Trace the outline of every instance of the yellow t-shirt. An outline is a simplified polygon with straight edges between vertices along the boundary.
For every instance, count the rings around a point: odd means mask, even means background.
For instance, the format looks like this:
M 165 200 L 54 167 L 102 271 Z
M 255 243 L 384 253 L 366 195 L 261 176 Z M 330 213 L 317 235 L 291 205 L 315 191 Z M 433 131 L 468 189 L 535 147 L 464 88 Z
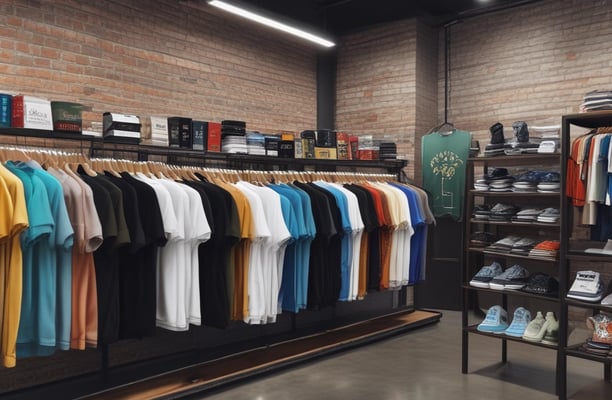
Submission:
M 11 210 L 6 207 L 1 207 L 0 213 L 8 213 L 4 215 L 0 215 L 0 219 L 7 218 L 11 219 L 10 234 L 7 242 L 2 245 L 3 249 L 0 258 L 0 267 L 1 271 L 0 275 L 4 275 L 4 282 L 2 325 L 2 332 L 0 340 L 0 345 L 3 365 L 8 368 L 16 366 L 16 343 L 19 325 L 22 295 L 22 270 L 23 264 L 20 242 L 20 235 L 28 226 L 28 217 L 23 184 L 19 179 L 0 164 L 0 178 L 6 185 L 12 206 L 12 214 L 8 215 Z

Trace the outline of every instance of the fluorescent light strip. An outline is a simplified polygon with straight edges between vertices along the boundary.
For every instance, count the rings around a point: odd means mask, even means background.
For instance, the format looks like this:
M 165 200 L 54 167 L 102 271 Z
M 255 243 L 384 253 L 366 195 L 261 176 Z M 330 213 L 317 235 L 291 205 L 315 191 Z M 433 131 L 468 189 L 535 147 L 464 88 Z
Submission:
M 252 12 L 220 0 L 210 0 L 209 4 L 226 11 L 265 25 L 302 38 L 326 47 L 331 47 L 335 46 L 335 43 L 313 34 L 277 21 Z

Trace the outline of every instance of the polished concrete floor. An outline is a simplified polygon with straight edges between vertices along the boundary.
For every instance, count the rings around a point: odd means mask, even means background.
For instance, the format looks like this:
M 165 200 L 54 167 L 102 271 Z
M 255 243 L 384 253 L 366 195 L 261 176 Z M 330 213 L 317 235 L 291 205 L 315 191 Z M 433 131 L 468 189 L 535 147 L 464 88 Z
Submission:
M 439 323 L 371 344 L 255 378 L 194 397 L 212 400 L 306 400 L 343 399 L 412 400 L 429 399 L 543 400 L 556 399 L 554 370 L 556 353 L 548 349 L 512 342 L 508 343 L 508 364 L 500 364 L 501 340 L 470 334 L 469 374 L 461 374 L 461 316 L 459 312 L 443 311 L 443 317 Z M 569 358 L 568 363 L 568 392 L 571 399 L 612 400 L 612 385 L 603 383 L 603 369 L 601 364 L 579 359 Z

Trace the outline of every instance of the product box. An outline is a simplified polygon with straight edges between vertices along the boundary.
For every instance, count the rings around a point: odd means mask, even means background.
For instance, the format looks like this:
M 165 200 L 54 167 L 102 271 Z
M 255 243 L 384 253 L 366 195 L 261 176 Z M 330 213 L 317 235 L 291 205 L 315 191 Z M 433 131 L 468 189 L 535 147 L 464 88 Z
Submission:
M 303 158 L 308 159 L 315 158 L 315 153 L 316 133 L 310 129 L 305 131 L 301 132 L 302 146 L 302 150 Z
M 315 147 L 314 151 L 316 160 L 317 159 L 337 159 L 337 150 L 336 148 L 328 147 Z
M 350 155 L 349 142 L 349 137 L 348 133 L 343 132 L 339 132 L 336 134 L 337 148 L 337 152 L 338 160 L 347 160 L 351 159 Z
M 0 94 L 0 127 L 11 127 L 12 111 L 12 96 L 8 94 Z
M 150 138 L 153 143 L 165 143 L 166 147 L 168 144 L 168 121 L 167 117 L 155 116 L 149 117 L 150 123 Z
M 378 160 L 379 158 L 379 151 L 374 149 L 362 149 L 358 150 L 358 159 L 361 160 Z
M 301 138 L 297 138 L 295 139 L 294 140 L 294 158 L 299 159 L 305 158 L 303 156 L 302 140 Z
M 355 160 L 358 159 L 358 153 L 359 139 L 356 135 L 351 135 L 349 138 L 350 158 Z
M 294 142 L 293 138 L 290 140 L 282 140 L 279 142 L 278 155 L 279 158 L 295 158 L 295 149 Z
M 214 122 L 208 122 L 207 141 L 207 151 L 214 152 L 221 152 L 221 124 Z
M 140 133 L 141 127 L 140 119 L 138 116 L 107 112 L 103 113 L 103 136 L 105 139 L 112 138 L 118 138 L 129 139 L 130 142 L 139 143 L 141 132 Z
M 168 128 L 169 146 L 172 147 L 191 148 L 192 143 L 191 134 L 191 118 L 179 117 L 168 117 Z
M 192 120 L 191 133 L 192 141 L 191 146 L 193 150 L 199 150 L 204 151 L 207 147 L 208 122 L 204 121 Z
M 274 136 L 270 135 L 272 136 L 266 136 L 265 139 L 265 146 L 266 154 L 267 156 L 278 157 L 279 155 L 279 151 L 281 140 L 280 136 Z
M 58 101 L 52 101 L 51 105 L 53 124 L 54 131 L 75 133 L 81 134 L 82 130 L 82 115 L 83 107 L 81 104 L 77 103 Z
M 12 116 L 11 123 L 12 127 L 45 130 L 53 131 L 53 121 L 50 100 L 30 96 L 19 95 L 13 96 L 12 103 Z

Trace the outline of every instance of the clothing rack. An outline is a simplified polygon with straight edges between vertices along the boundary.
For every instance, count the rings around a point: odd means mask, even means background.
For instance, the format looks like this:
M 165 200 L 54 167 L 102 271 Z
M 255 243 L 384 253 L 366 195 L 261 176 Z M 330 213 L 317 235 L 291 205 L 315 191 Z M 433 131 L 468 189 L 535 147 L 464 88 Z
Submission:
M 43 165 L 57 165 L 76 170 L 80 165 L 87 173 L 122 171 L 147 173 L 158 177 L 163 176 L 173 179 L 188 179 L 196 171 L 213 182 L 217 179 L 233 182 L 240 180 L 256 183 L 274 183 L 290 181 L 309 182 L 323 180 L 340 183 L 368 181 L 404 181 L 402 168 L 406 165 L 405 160 L 372 161 L 364 160 L 345 161 L 341 160 L 285 159 L 237 154 L 205 153 L 143 145 L 123 145 L 108 143 L 95 139 L 79 137 L 62 137 L 58 140 L 71 140 L 81 142 L 79 146 L 66 146 L 77 151 L 64 151 L 41 146 L 40 142 L 0 145 L 0 160 L 34 160 Z M 360 305 L 340 304 L 317 315 L 308 313 L 298 319 L 295 314 L 288 315 L 274 328 L 281 333 L 284 326 L 290 333 L 281 334 L 285 337 L 313 331 L 307 326 L 335 326 L 343 321 L 351 322 L 376 315 L 382 312 L 371 304 L 359 313 L 352 308 Z M 122 345 L 99 346 L 100 367 L 98 372 L 78 383 L 59 381 L 52 384 L 86 386 L 88 382 L 100 385 L 100 379 L 107 384 L 118 377 L 113 370 L 110 352 Z M 262 337 L 250 338 L 243 343 L 221 346 L 214 354 L 229 354 L 241 348 L 245 349 L 268 343 L 274 336 L 272 329 L 269 333 L 264 326 L 256 329 Z M 392 309 L 413 309 L 408 303 L 408 293 L 405 289 L 371 296 L 378 303 L 387 307 L 392 303 Z M 142 374 L 141 368 L 151 371 L 166 365 L 167 361 L 159 359 L 143 364 L 139 362 L 132 366 Z M 194 356 L 186 353 L 183 357 L 189 358 Z M 369 170 L 382 171 L 373 173 L 365 172 Z M 392 296 L 391 303 L 384 299 Z M 83 146 L 82 142 L 89 142 L 89 146 Z M 218 338 L 223 344 L 229 341 Z M 202 357 L 201 349 L 196 352 Z M 4 130 L 0 130 L 0 135 L 5 134 Z M 130 364 L 124 367 L 130 370 Z M 16 135 L 15 130 L 9 135 Z M 53 138 L 41 136 L 48 140 Z M 70 354 L 62 354 L 63 358 Z M 152 159 L 162 157 L 157 161 Z

